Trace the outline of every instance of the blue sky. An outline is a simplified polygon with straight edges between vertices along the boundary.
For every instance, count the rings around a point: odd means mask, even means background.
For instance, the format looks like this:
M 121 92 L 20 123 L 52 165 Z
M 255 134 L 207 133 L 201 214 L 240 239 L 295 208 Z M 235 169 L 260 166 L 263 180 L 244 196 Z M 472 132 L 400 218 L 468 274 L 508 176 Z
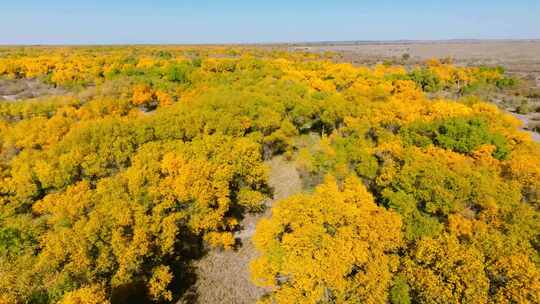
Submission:
M 447 39 L 467 38 L 474 39 L 540 38 L 540 0 L 454 0 L 440 1 L 336 0 L 242 1 L 226 0 L 204 1 L 156 0 L 152 1 L 128 0 L 97 0 L 91 1 L 59 0 L 0 0 L 0 29 L 0 44 L 88 44 L 131 43 L 221 43 L 347 40 Z

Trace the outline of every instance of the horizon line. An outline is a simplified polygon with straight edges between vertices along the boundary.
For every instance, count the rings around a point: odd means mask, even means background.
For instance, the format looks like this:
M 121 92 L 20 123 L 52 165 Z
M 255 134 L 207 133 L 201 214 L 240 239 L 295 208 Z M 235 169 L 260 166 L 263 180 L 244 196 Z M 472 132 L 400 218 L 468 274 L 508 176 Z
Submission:
M 340 45 L 369 45 L 376 44 L 380 45 L 391 44 L 419 44 L 442 43 L 471 43 L 494 42 L 540 42 L 540 38 L 453 38 L 451 39 L 392 39 L 370 40 L 342 40 L 298 41 L 251 42 L 131 42 L 123 43 L 117 42 L 105 43 L 12 43 L 0 43 L 0 47 L 28 47 L 51 46 L 142 46 L 230 46 L 280 46 L 284 45 L 289 46 L 331 45 L 329 44 Z

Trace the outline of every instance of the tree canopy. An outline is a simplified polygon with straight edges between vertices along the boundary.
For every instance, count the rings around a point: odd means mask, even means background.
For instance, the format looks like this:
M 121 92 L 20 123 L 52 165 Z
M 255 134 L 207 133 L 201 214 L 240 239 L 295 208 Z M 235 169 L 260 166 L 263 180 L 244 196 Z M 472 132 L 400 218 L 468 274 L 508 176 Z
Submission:
M 295 162 L 305 182 L 305 193 L 277 202 L 270 217 L 260 222 L 253 240 L 260 255 L 251 264 L 253 283 L 269 288 L 261 303 L 540 303 L 540 146 L 521 130 L 519 121 L 474 95 L 478 88 L 499 92 L 516 82 L 498 67 L 461 67 L 434 59 L 416 68 L 382 64 L 366 67 L 334 62 L 332 55 L 241 47 L 127 46 L 123 47 L 12 47 L 0 52 L 0 77 L 22 82 L 32 78 L 63 89 L 61 95 L 14 101 L 0 101 L 0 303 L 127 303 L 135 297 L 158 303 L 174 302 L 185 290 L 182 285 L 193 261 L 207 250 L 233 250 L 237 245 L 234 235 L 246 213 L 264 211 L 264 200 L 271 196 L 265 160 L 280 154 Z M 442 91 L 453 92 L 447 96 L 432 94 Z

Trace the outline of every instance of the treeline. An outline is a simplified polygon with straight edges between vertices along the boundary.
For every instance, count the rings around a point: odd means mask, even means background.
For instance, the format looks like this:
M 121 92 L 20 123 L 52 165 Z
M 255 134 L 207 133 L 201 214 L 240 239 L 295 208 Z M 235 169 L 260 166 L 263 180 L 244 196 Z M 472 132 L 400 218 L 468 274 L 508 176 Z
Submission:
M 274 288 L 260 302 L 276 303 L 532 303 L 540 301 L 540 146 L 519 130 L 519 121 L 473 96 L 475 86 L 498 91 L 514 83 L 500 68 L 460 67 L 435 61 L 410 70 L 397 66 L 354 67 L 348 64 L 336 64 L 315 55 L 255 49 L 155 47 L 107 47 L 98 48 L 14 48 L 0 55 L 0 76 L 14 78 L 37 78 L 70 91 L 63 97 L 0 103 L 0 303 L 122 303 L 139 296 L 155 302 L 172 302 L 182 293 L 190 262 L 208 247 L 231 249 L 236 246 L 233 234 L 244 213 L 263 211 L 263 200 L 271 195 L 263 160 L 282 153 L 298 164 L 310 193 L 289 198 L 274 207 L 271 218 L 259 224 L 254 240 L 261 256 L 252 263 L 253 282 Z M 454 89 L 460 99 L 429 99 L 429 92 Z

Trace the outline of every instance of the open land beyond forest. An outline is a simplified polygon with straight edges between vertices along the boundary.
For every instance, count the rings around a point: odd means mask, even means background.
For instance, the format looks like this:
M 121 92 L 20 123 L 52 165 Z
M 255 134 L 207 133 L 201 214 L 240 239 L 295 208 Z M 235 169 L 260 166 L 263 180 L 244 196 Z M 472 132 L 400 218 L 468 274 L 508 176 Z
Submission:
M 456 63 L 463 64 L 480 65 L 484 64 L 491 65 L 503 65 L 509 72 L 522 73 L 536 73 L 536 76 L 540 76 L 540 40 L 455 40 L 453 41 L 427 41 L 363 42 L 304 44 L 293 45 L 292 48 L 313 52 L 324 52 L 328 51 L 340 53 L 344 59 L 356 63 L 361 63 L 371 59 L 401 59 L 404 54 L 410 54 L 410 61 L 423 61 L 433 58 L 453 58 Z
M 536 141 L 540 127 L 539 43 L 534 41 L 453 42 L 214 46 L 158 46 L 0 47 L 0 304 L 205 303 L 540 303 L 540 144 Z

